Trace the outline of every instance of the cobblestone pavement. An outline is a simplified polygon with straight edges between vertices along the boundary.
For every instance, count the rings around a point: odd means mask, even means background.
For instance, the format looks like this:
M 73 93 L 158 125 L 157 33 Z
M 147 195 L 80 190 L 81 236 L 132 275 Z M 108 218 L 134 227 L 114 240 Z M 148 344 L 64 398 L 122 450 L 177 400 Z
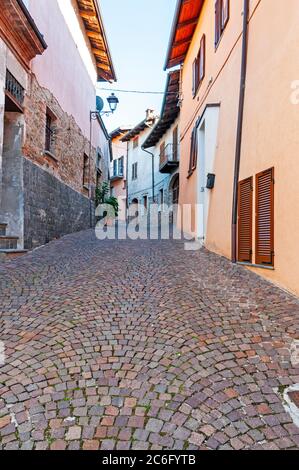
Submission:
M 186 252 L 181 241 L 97 241 L 92 232 L 82 232 L 54 242 L 18 260 L 0 265 L 1 338 L 6 348 L 6 362 L 0 369 L 0 447 L 4 449 L 231 449 L 286 449 L 299 447 L 299 430 L 283 407 L 283 392 L 288 385 L 299 383 L 299 369 L 291 365 L 290 350 L 293 340 L 298 337 L 299 305 L 295 299 L 240 267 L 231 265 L 229 261 L 203 250 L 199 252 Z

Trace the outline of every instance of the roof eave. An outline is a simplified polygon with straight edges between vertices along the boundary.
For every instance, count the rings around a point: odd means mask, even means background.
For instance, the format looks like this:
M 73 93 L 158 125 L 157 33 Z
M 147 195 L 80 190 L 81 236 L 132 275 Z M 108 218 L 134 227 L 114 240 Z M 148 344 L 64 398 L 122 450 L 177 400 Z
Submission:
M 117 81 L 117 78 L 112 58 L 108 41 L 105 28 L 104 26 L 103 19 L 100 7 L 98 0 L 93 0 L 100 25 L 103 35 L 103 39 L 107 53 L 107 54 L 109 61 L 111 70 L 112 80 L 110 81 Z
M 164 71 L 165 71 L 169 68 L 168 66 L 170 58 L 170 54 L 172 49 L 172 45 L 175 37 L 177 25 L 179 18 L 180 13 L 182 4 L 182 0 L 177 0 L 177 3 L 174 18 L 172 25 L 169 43 L 168 46 L 166 60 L 164 66 Z

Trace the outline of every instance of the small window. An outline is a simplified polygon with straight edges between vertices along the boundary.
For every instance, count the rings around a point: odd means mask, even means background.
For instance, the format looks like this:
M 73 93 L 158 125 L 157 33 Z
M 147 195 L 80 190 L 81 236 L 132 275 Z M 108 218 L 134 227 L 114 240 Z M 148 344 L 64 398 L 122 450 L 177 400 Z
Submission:
M 137 178 L 137 162 L 133 164 L 132 165 L 132 180 L 136 180 Z
M 133 140 L 133 149 L 137 148 L 139 144 L 139 138 L 137 137 L 136 136 Z
M 89 158 L 87 154 L 84 154 L 83 163 L 83 186 L 86 188 L 88 188 L 89 182 Z
M 159 194 L 159 204 L 162 205 L 164 204 L 164 193 L 163 189 L 160 189 Z
M 192 89 L 193 97 L 195 97 L 199 87 L 203 80 L 205 76 L 205 72 L 206 50 L 206 42 L 205 35 L 203 35 L 201 39 L 200 46 L 200 48 L 197 56 L 193 63 L 193 76 Z
M 21 84 L 17 81 L 15 77 L 7 70 L 6 72 L 5 91 L 21 106 L 23 106 L 25 94 L 25 91 Z
M 113 175 L 114 177 L 118 175 L 118 160 L 114 160 L 113 163 Z
M 99 150 L 97 153 L 96 166 L 99 171 L 101 171 L 102 161 L 102 156 Z
M 192 175 L 197 166 L 198 146 L 198 141 L 197 137 L 198 131 L 197 127 L 195 126 L 192 132 L 191 139 L 190 149 L 190 153 L 189 168 L 188 177 Z
M 148 198 L 149 197 L 145 196 L 143 198 L 143 205 L 146 212 L 148 205 Z
M 119 158 L 118 163 L 118 168 L 119 176 L 124 176 L 124 157 L 120 157 L 122 158 Z
M 229 20 L 230 6 L 229 0 L 216 0 L 215 7 L 215 47 L 217 47 L 219 43 L 225 28 Z
M 99 169 L 97 169 L 96 174 L 96 187 L 99 188 L 101 183 L 102 173 Z
M 54 124 L 56 119 L 54 117 L 50 110 L 47 109 L 46 116 L 45 140 L 45 151 L 50 153 L 53 154 L 55 153 L 55 129 Z

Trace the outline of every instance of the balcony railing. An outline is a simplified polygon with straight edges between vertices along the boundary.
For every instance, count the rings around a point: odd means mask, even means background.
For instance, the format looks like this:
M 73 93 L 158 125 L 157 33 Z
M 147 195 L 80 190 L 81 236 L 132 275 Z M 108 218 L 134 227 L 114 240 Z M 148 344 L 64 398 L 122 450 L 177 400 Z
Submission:
M 5 88 L 7 92 L 9 92 L 12 97 L 16 100 L 18 104 L 22 106 L 24 101 L 25 91 L 24 89 L 11 73 L 7 70 L 6 75 L 6 79 Z
M 179 165 L 179 145 L 172 144 L 168 144 L 163 150 L 160 154 L 160 172 L 164 173 L 171 172 L 171 170 Z
M 110 171 L 110 178 L 111 180 L 118 179 L 122 179 L 124 177 L 124 173 L 123 168 L 114 168 L 112 167 Z

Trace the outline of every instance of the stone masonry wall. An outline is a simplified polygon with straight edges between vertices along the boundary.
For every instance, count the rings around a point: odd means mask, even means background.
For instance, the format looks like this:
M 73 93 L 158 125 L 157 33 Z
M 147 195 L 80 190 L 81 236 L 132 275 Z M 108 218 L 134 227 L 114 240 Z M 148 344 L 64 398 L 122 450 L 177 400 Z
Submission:
M 54 239 L 70 233 L 86 229 L 90 227 L 90 204 L 92 204 L 87 197 L 74 190 L 59 180 L 53 175 L 24 158 L 23 163 L 24 193 L 24 248 L 29 249 L 42 245 Z
M 88 195 L 88 191 L 83 186 L 83 169 L 84 153 L 89 156 L 89 141 L 82 133 L 74 118 L 63 111 L 56 99 L 50 91 L 40 86 L 34 74 L 32 74 L 29 83 L 29 88 L 27 92 L 24 105 L 25 109 L 25 120 L 26 124 L 25 133 L 25 139 L 23 147 L 23 155 L 30 160 L 58 178 L 69 186 L 83 194 Z M 47 108 L 55 118 L 54 120 L 55 134 L 53 148 L 54 158 L 45 153 L 45 136 L 46 118 Z M 92 147 L 91 184 L 95 186 L 96 176 L 96 149 Z M 89 114 L 89 108 L 85 112 Z

